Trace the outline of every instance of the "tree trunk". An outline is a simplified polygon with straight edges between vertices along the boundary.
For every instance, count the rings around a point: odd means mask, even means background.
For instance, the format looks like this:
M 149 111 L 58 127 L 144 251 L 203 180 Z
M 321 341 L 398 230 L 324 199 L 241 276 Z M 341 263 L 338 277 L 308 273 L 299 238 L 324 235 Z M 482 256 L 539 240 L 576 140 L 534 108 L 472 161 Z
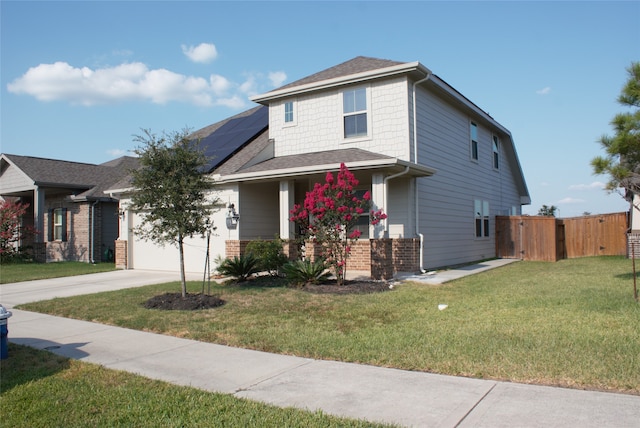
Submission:
M 178 239 L 179 248 L 180 262 L 181 287 L 182 298 L 186 298 L 187 292 L 186 287 L 186 283 L 184 263 L 184 253 L 183 238 L 181 234 Z

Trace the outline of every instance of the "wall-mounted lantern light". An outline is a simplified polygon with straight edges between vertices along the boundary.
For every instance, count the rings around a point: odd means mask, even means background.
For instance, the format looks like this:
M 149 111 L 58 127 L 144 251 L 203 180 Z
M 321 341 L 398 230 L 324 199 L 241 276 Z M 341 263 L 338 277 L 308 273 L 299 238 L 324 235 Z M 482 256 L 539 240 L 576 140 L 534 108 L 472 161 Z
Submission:
M 118 213 L 118 217 L 119 216 L 121 221 L 123 221 L 125 220 L 126 212 L 124 209 L 120 209 Z
M 227 207 L 228 211 L 227 210 L 226 224 L 228 229 L 236 229 L 238 224 L 239 219 L 240 217 L 238 213 L 236 212 L 234 204 L 231 204 Z

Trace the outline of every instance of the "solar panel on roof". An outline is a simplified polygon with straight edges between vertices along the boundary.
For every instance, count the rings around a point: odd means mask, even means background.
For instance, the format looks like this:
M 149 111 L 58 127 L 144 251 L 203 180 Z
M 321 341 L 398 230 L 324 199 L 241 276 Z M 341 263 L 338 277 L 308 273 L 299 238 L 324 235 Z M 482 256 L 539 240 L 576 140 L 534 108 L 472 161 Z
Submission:
M 207 166 L 207 170 L 210 171 L 225 161 L 228 157 L 254 138 L 268 126 L 268 108 L 262 106 L 250 115 L 233 119 L 230 120 L 208 136 L 201 139 L 200 143 L 204 151 L 206 156 L 212 158 Z

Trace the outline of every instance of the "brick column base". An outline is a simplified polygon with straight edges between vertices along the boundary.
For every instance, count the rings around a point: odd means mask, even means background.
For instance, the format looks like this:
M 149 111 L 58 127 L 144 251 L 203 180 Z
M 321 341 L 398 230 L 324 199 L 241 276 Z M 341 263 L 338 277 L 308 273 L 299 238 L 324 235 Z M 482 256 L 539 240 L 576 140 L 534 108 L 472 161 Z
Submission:
M 115 261 L 115 265 L 116 269 L 128 269 L 128 240 L 115 240 L 115 256 L 114 254 Z
M 32 256 L 34 261 L 40 263 L 46 263 L 47 261 L 46 250 L 46 243 L 44 242 L 36 242 L 32 244 L 32 248 L 30 251 L 32 252 Z
M 640 258 L 640 233 L 627 233 L 627 254 L 628 258 Z

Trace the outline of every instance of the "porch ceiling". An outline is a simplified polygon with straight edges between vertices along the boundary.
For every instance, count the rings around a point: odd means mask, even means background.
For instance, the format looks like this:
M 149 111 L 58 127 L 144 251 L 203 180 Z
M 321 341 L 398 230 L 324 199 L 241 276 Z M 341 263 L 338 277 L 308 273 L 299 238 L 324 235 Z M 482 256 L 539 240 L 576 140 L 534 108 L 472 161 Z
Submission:
M 371 170 L 384 171 L 391 174 L 401 172 L 408 168 L 406 175 L 416 177 L 424 177 L 433 175 L 437 170 L 428 167 L 399 159 L 359 149 L 342 149 L 337 150 L 276 157 L 244 169 L 239 170 L 233 174 L 220 177 L 217 181 L 218 183 L 273 179 L 301 176 L 340 170 L 340 163 L 345 163 L 350 170 Z

